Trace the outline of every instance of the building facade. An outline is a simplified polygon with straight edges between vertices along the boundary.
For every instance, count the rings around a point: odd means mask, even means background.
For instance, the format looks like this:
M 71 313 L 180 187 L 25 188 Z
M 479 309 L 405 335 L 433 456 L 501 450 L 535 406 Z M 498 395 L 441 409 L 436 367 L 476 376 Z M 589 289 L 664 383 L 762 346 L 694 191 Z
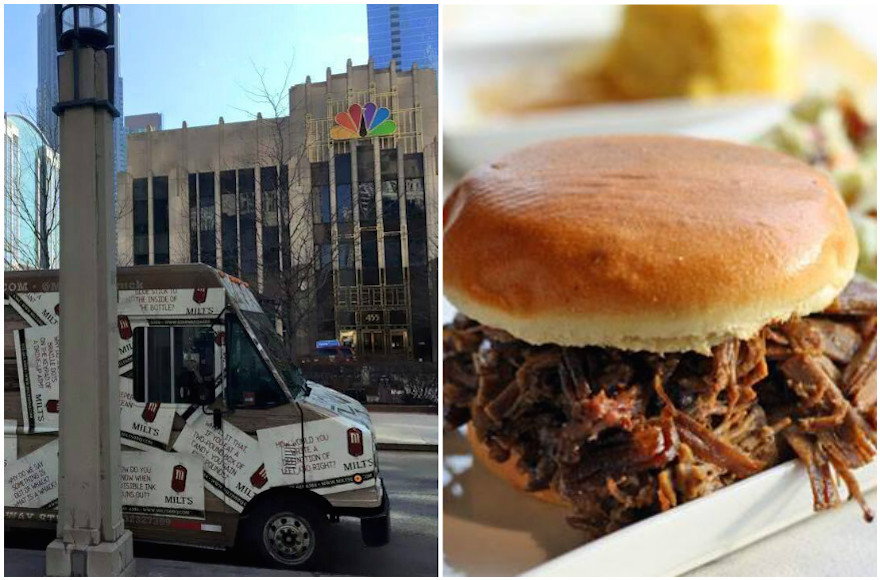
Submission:
M 38 78 L 36 94 L 36 124 L 49 141 L 50 147 L 57 152 L 60 144 L 59 121 L 52 109 L 58 100 L 57 44 L 55 30 L 55 4 L 41 4 L 37 19 L 38 35 L 37 61 L 38 65 Z M 114 164 L 115 172 L 126 171 L 126 142 L 123 122 L 124 94 L 121 67 L 121 52 L 122 22 L 120 5 L 115 5 L 116 33 L 115 57 L 117 78 L 115 85 L 114 104 L 121 115 L 114 122 L 114 137 L 115 141 Z M 114 175 L 114 191 L 117 186 Z
M 294 333 L 297 353 L 310 353 L 318 340 L 336 340 L 354 347 L 360 357 L 428 361 L 435 360 L 437 328 L 438 131 L 436 71 L 414 67 L 406 71 L 367 65 L 352 66 L 350 60 L 344 74 L 327 71 L 326 80 L 295 85 L 289 91 L 289 117 L 212 125 L 130 134 L 128 172 L 120 177 L 119 262 L 141 264 L 203 262 L 247 280 L 257 290 L 265 310 L 275 312 L 279 330 Z M 295 321 L 288 311 L 298 309 L 306 315 Z
M 161 113 L 145 113 L 147 114 L 133 115 L 124 117 L 124 125 L 126 135 L 145 132 L 149 129 L 156 131 L 162 130 L 162 117 Z
M 57 268 L 59 257 L 59 156 L 50 146 L 48 140 L 32 120 L 17 114 L 4 114 L 4 269 L 24 269 Z
M 377 68 L 387 68 L 393 60 L 401 71 L 416 65 L 421 68 L 438 68 L 438 41 L 439 29 L 438 8 L 437 4 L 367 4 L 367 15 L 369 54 Z

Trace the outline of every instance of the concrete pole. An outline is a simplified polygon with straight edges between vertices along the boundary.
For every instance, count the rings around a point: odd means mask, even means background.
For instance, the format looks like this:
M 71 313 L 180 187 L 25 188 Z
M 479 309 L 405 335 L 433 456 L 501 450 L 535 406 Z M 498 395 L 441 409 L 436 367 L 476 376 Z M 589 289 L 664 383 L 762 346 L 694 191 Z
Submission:
M 113 116 L 106 110 L 88 104 L 63 110 L 60 121 L 61 139 L 60 305 L 62 313 L 60 325 L 60 351 L 59 500 L 57 539 L 47 547 L 46 574 L 56 576 L 109 576 L 134 574 L 132 533 L 124 529 L 121 507 L 119 467 L 121 457 L 118 370 L 117 295 L 115 253 L 116 243 L 113 192 Z M 83 47 L 79 52 L 79 100 L 108 100 L 107 52 Z M 62 54 L 59 63 L 59 101 L 74 101 L 74 50 Z

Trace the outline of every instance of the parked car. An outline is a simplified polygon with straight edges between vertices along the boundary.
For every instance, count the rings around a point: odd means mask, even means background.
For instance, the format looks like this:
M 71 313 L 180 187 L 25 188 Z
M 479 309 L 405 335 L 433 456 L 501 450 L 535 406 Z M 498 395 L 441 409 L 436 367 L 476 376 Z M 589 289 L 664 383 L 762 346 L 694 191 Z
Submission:
M 303 363 L 351 363 L 357 360 L 355 352 L 351 346 L 336 345 L 334 346 L 324 346 L 316 347 L 312 354 L 302 360 Z

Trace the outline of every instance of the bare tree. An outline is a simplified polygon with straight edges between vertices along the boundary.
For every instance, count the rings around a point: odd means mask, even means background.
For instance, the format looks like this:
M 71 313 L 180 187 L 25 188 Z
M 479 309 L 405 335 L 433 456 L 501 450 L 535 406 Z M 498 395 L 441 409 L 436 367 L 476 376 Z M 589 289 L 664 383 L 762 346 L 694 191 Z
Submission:
M 133 232 L 123 229 L 121 225 L 124 220 L 128 220 L 130 224 L 133 219 L 133 192 L 129 191 L 128 196 L 117 195 L 116 203 L 114 204 L 116 215 L 117 247 L 117 255 L 116 264 L 120 267 L 134 266 L 134 237 Z M 124 245 L 119 242 L 120 231 L 130 238 Z M 120 193 L 123 189 L 122 180 L 118 178 L 118 190 Z
M 4 238 L 4 260 L 6 269 L 47 269 L 58 265 L 59 253 L 58 238 L 60 223 L 60 164 L 58 155 L 49 144 L 58 140 L 58 135 L 47 135 L 37 129 L 32 128 L 41 140 L 35 151 L 25 148 L 22 152 L 23 142 L 19 139 L 19 152 L 12 174 L 6 177 L 6 192 L 7 215 L 14 223 L 7 223 Z M 24 125 L 33 124 L 35 106 L 26 103 L 24 116 Z
M 314 246 L 314 202 L 304 174 L 309 166 L 307 140 L 296 143 L 291 126 L 289 84 L 293 63 L 292 59 L 287 62 L 283 79 L 276 85 L 269 81 L 266 69 L 252 63 L 257 81 L 253 87 L 241 87 L 256 108 L 267 112 L 267 116 L 251 111 L 240 109 L 256 120 L 259 137 L 253 159 L 241 160 L 249 167 L 257 167 L 255 178 L 261 192 L 259 208 L 256 212 L 256 233 L 259 247 L 263 248 L 262 260 L 258 260 L 263 281 L 261 296 L 264 308 L 271 309 L 284 326 L 284 342 L 292 358 L 297 356 L 297 337 L 308 334 L 307 327 L 316 312 L 317 290 L 333 279 L 332 265 L 338 254 L 338 244 L 332 242 L 329 255 L 322 255 Z M 275 244 L 276 226 L 278 255 L 274 258 Z M 271 239 L 265 236 L 264 231 L 271 232 Z

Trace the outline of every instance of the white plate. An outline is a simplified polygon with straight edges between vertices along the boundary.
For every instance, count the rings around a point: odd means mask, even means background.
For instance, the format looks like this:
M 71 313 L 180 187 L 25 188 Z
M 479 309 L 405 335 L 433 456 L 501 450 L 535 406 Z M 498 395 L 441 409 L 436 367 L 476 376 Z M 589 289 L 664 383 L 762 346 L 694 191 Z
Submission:
M 581 135 L 652 133 L 675 133 L 742 141 L 782 117 L 786 111 L 786 103 L 762 98 L 731 98 L 702 103 L 673 99 L 565 108 L 549 112 L 503 116 L 488 115 L 479 111 L 472 96 L 475 89 L 507 81 L 511 76 L 524 79 L 517 88 L 530 94 L 545 92 L 525 83 L 548 85 L 568 63 L 589 61 L 597 56 L 618 27 L 620 7 L 614 6 L 574 7 L 544 5 L 527 7 L 454 7 L 444 38 L 443 110 L 444 154 L 448 163 L 460 172 L 493 159 L 501 154 L 538 141 Z M 836 4 L 823 6 L 789 5 L 787 9 L 795 22 L 808 23 L 817 19 L 834 23 L 857 41 L 856 45 L 876 54 L 877 5 L 867 4 L 842 10 Z M 511 90 L 508 99 L 515 106 L 518 96 L 516 88 Z M 816 89 L 826 88 L 824 81 Z
M 803 467 L 796 460 L 782 464 L 704 497 L 642 521 L 585 545 L 583 535 L 565 524 L 566 509 L 530 498 L 512 488 L 474 461 L 462 430 L 444 434 L 443 484 L 444 526 L 444 574 L 448 576 L 499 576 L 524 574 L 539 576 L 663 576 L 682 574 L 814 515 L 809 479 Z M 863 492 L 876 488 L 876 462 L 855 471 Z M 866 526 L 854 510 L 850 510 L 852 532 L 876 534 L 876 528 Z M 448 323 L 454 315 L 454 307 L 444 301 L 443 320 Z
M 539 43 L 489 45 L 478 50 L 447 50 L 444 54 L 444 155 L 448 163 L 460 172 L 493 159 L 502 154 L 539 141 L 576 136 L 607 134 L 675 133 L 710 138 L 743 140 L 784 117 L 789 103 L 773 99 L 736 97 L 700 102 L 683 99 L 669 99 L 563 108 L 553 111 L 503 116 L 482 114 L 475 106 L 472 92 L 474 87 L 488 84 L 525 69 L 540 71 L 546 69 L 548 63 L 566 62 L 583 50 L 592 50 L 598 41 L 556 42 L 545 40 Z M 515 102 L 517 95 L 511 94 L 510 99 Z

